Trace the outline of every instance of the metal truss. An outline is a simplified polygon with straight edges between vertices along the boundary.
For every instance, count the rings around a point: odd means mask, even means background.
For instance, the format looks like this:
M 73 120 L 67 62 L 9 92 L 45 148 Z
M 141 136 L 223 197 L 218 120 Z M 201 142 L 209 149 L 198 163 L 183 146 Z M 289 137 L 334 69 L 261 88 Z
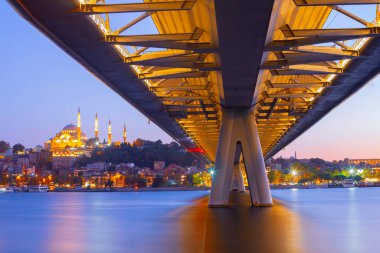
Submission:
M 190 12 L 196 4 L 196 0 L 146 2 L 138 3 L 105 4 L 105 1 L 90 0 L 85 4 L 80 4 L 79 8 L 72 11 L 90 15 L 105 15 L 105 42 L 113 44 L 117 47 L 134 48 L 134 52 L 123 54 L 124 63 L 132 68 L 136 73 L 137 78 L 148 84 L 150 91 L 156 95 L 163 105 L 162 109 L 177 121 L 198 146 L 207 151 L 208 155 L 213 157 L 219 130 L 219 105 L 214 98 L 213 87 L 209 79 L 210 72 L 221 71 L 220 66 L 214 62 L 214 57 L 209 56 L 218 52 L 218 48 L 209 41 L 202 39 L 204 32 L 200 27 L 193 27 L 192 31 L 168 33 L 125 35 L 123 33 L 143 20 L 149 17 L 153 18 L 166 14 Z M 126 14 L 140 12 L 142 14 L 115 30 L 110 30 L 113 13 L 122 13 Z
M 319 97 L 323 96 L 325 89 L 334 88 L 334 78 L 339 75 L 350 75 L 345 72 L 345 67 L 352 61 L 367 56 L 361 54 L 361 47 L 371 38 L 380 36 L 379 6 L 377 6 L 377 18 L 374 22 L 370 22 L 342 8 L 345 5 L 380 4 L 380 0 L 293 0 L 296 6 L 300 8 L 317 8 L 324 7 L 330 10 L 334 10 L 365 26 L 360 28 L 338 28 L 332 29 L 316 27 L 305 28 L 297 26 L 293 28 L 287 24 L 282 25 L 279 30 L 281 35 L 264 46 L 269 58 L 259 67 L 266 77 L 260 87 L 259 101 L 255 108 L 257 124 L 264 153 L 268 153 L 287 132 L 292 127 L 313 107 L 313 103 L 317 102 Z M 357 40 L 352 46 L 345 43 L 350 40 Z

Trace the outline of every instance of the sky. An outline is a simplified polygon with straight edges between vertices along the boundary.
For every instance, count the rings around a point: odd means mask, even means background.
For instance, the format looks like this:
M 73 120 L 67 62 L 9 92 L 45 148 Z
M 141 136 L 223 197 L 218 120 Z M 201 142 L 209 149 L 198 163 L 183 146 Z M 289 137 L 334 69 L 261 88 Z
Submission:
M 128 142 L 138 138 L 155 140 L 160 139 L 165 142 L 169 142 L 173 139 L 152 123 L 148 124 L 148 119 L 101 82 L 48 39 L 25 21 L 4 1 L 0 1 L 0 28 L 2 35 L 0 42 L 2 60 L 0 64 L 0 140 L 8 141 L 11 145 L 21 143 L 28 147 L 33 147 L 38 144 L 42 144 L 69 123 L 76 124 L 76 113 L 79 106 L 81 108 L 82 122 L 82 131 L 90 138 L 93 134 L 95 112 L 99 117 L 100 139 L 106 138 L 108 119 L 112 120 L 113 140 L 121 140 L 124 122 L 127 127 Z M 380 108 L 380 76 L 370 82 L 362 89 L 336 108 L 300 137 L 276 155 L 286 157 L 293 156 L 297 151 L 297 158 L 319 157 L 328 160 L 338 160 L 346 158 L 380 158 L 380 114 L 377 109 Z M 347 27 L 354 27 L 358 25 L 340 14 L 332 14 L 327 24 L 329 28 L 339 27 L 343 24 Z M 367 7 L 355 7 L 344 8 L 360 14 L 363 19 L 372 20 L 375 15 L 372 7 L 370 12 Z M 148 20 L 128 32 L 132 33 L 149 33 L 153 30 L 151 22 Z M 114 24 L 124 24 L 128 21 L 116 17 Z

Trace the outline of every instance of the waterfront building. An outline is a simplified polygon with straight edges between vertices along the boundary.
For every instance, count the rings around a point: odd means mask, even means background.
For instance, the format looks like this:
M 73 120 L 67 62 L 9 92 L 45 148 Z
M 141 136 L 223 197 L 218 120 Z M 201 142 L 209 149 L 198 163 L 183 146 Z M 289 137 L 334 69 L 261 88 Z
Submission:
M 363 164 L 367 164 L 372 166 L 376 166 L 380 165 L 380 159 L 349 159 L 348 163 L 351 164 L 358 165 Z
M 107 168 L 107 164 L 104 162 L 93 162 L 95 163 L 87 164 L 86 169 L 87 171 L 102 172 L 106 170 Z
M 107 134 L 108 134 L 106 143 L 99 143 L 99 127 L 98 114 L 95 115 L 94 132 L 94 138 L 88 138 L 86 134 L 82 131 L 81 124 L 81 115 L 80 108 L 78 108 L 77 117 L 77 124 L 75 125 L 71 124 L 67 125 L 52 138 L 45 142 L 44 146 L 45 150 L 51 154 L 53 166 L 52 166 L 54 170 L 65 168 L 71 168 L 76 158 L 82 155 L 89 156 L 94 148 L 99 147 L 103 148 L 112 144 L 112 133 L 111 120 L 109 120 L 108 129 Z M 43 150 L 38 151 L 34 149 L 31 153 L 33 158 L 33 164 L 37 165 Z M 126 144 L 126 127 L 124 123 L 123 136 L 123 140 Z M 118 141 L 113 144 L 120 146 L 121 142 Z M 45 157 L 48 154 L 44 154 Z
M 88 139 L 84 132 L 83 134 L 80 129 L 81 128 L 72 124 L 68 124 L 70 125 L 67 125 L 59 132 L 52 138 L 46 142 L 45 143 L 45 149 L 49 150 L 55 153 L 58 151 L 73 148 L 78 148 L 83 147 Z
M 55 155 L 57 154 L 53 154 L 52 164 L 53 170 L 58 170 L 70 168 L 72 167 L 77 157 L 78 156 L 72 153 L 68 153 L 64 155 L 62 154 Z
M 20 156 L 17 158 L 16 167 L 17 170 L 16 171 L 17 174 L 24 174 L 29 166 L 29 156 L 27 155 L 22 155 L 24 156 Z
M 82 175 L 82 176 L 85 175 L 86 171 L 87 170 L 82 168 L 80 169 L 74 169 L 74 173 L 73 173 L 75 177 L 78 177 Z
M 29 153 L 29 162 L 34 165 L 39 166 L 41 161 L 45 161 L 50 159 L 51 157 L 51 152 L 50 152 L 46 150 L 34 151 L 34 150 Z

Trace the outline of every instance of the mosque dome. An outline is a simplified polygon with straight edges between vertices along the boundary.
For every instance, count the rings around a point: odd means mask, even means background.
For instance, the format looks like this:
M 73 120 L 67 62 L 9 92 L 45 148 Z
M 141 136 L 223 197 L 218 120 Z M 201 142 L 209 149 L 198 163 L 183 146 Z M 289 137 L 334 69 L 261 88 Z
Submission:
M 35 145 L 34 151 L 35 151 L 39 152 L 43 150 L 43 147 L 41 145 L 37 145 L 36 147 Z
M 68 130 L 71 131 L 69 130 L 74 131 L 72 130 L 77 130 L 77 126 L 76 126 L 72 124 L 68 124 L 70 125 L 66 125 L 63 129 L 65 131 L 66 129 L 66 131 Z

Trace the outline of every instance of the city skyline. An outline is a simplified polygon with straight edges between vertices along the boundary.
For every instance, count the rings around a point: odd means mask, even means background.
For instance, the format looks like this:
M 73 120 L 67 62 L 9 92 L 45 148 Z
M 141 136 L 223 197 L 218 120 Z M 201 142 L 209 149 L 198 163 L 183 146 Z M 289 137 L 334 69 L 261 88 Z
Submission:
M 1 43 L 2 47 L 10 49 L 4 51 L 5 62 L 0 80 L 2 90 L 0 98 L 6 109 L 2 114 L 2 123 L 0 127 L 1 138 L 13 144 L 20 143 L 31 147 L 42 143 L 55 134 L 57 130 L 70 123 L 75 123 L 75 118 L 72 114 L 80 104 L 83 111 L 82 118 L 83 122 L 92 122 L 96 112 L 99 116 L 99 124 L 100 140 L 107 139 L 107 125 L 109 118 L 113 119 L 114 139 L 123 140 L 122 131 L 125 122 L 127 128 L 129 141 L 138 138 L 155 140 L 160 139 L 164 142 L 169 142 L 173 139 L 152 123 L 148 124 L 148 119 L 130 105 L 117 94 L 104 85 L 90 73 L 68 56 L 59 48 L 17 15 L 6 2 L 0 3 L 2 31 L 6 34 Z M 340 160 L 346 157 L 365 158 L 371 158 L 380 157 L 380 133 L 376 134 L 376 127 L 380 124 L 380 120 L 373 111 L 380 103 L 376 96 L 380 91 L 380 87 L 375 84 L 379 82 L 379 78 L 375 78 L 361 90 L 342 104 L 304 134 L 276 155 L 288 157 L 297 152 L 299 158 L 319 157 L 329 160 Z M 93 124 L 83 124 L 83 132 L 92 133 Z M 335 22 L 345 22 L 347 20 L 339 21 L 339 15 Z M 373 17 L 373 13 L 369 13 L 369 20 Z M 153 28 L 145 27 L 145 32 Z M 28 40 L 28 47 L 24 44 Z

